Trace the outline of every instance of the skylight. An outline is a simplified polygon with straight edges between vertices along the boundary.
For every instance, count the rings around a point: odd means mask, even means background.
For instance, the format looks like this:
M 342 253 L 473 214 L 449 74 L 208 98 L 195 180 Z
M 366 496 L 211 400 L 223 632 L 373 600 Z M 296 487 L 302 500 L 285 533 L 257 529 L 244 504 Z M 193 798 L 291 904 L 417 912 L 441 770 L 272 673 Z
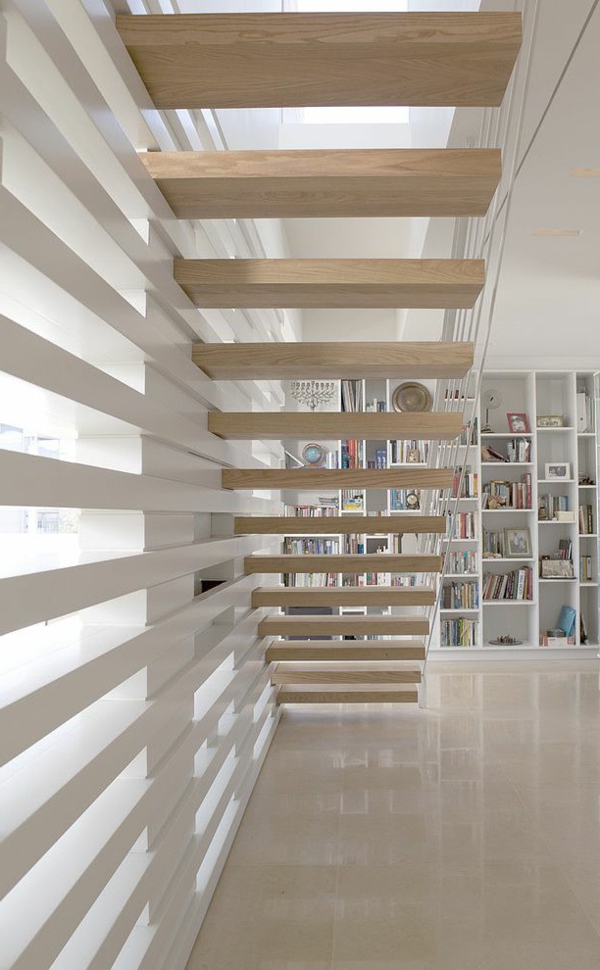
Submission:
M 362 106 L 350 106 L 346 107 L 306 107 L 301 110 L 301 119 L 306 124 L 405 124 L 409 122 L 409 108 L 404 106 L 382 106 L 378 107 Z
M 329 107 L 306 107 L 300 110 L 300 120 L 307 124 L 405 124 L 409 123 L 409 108 L 404 106 L 367 106 Z M 367 13 L 384 12 L 405 12 L 407 8 L 407 0 L 336 0 L 296 0 L 285 5 L 284 9 L 294 10 L 298 12 L 363 12 Z

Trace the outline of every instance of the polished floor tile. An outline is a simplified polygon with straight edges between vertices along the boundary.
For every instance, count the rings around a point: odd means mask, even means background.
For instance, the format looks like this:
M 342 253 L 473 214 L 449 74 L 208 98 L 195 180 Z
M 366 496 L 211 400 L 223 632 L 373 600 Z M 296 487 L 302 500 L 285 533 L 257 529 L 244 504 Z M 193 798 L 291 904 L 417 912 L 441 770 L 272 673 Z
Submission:
M 598 970 L 600 963 L 600 700 L 596 663 L 540 666 L 517 664 L 430 668 L 427 709 L 357 706 L 288 708 L 283 716 L 188 965 L 188 970 L 569 970 Z

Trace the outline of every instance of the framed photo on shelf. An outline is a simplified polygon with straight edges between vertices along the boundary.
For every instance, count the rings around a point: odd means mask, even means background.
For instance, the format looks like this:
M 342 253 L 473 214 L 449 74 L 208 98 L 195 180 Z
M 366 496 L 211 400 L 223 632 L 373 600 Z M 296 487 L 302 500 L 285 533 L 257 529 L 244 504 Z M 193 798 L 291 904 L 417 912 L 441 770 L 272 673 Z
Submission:
M 571 477 L 571 466 L 569 462 L 552 462 L 545 464 L 545 478 L 548 480 L 569 480 Z
M 507 413 L 507 418 L 509 429 L 513 434 L 521 434 L 530 432 L 530 425 L 528 415 L 525 413 Z
M 505 548 L 505 558 L 510 558 L 514 559 L 531 557 L 531 543 L 530 532 L 528 528 L 508 528 L 504 530 Z
M 564 426 L 564 415 L 537 415 L 537 428 L 559 428 Z

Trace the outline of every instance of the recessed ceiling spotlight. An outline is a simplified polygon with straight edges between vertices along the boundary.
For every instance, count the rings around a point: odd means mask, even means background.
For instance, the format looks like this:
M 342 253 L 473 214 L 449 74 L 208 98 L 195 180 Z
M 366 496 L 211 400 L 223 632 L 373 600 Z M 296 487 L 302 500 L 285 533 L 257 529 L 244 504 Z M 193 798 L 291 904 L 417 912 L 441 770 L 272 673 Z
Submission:
M 570 173 L 571 176 L 577 178 L 600 178 L 600 168 L 591 168 L 577 167 L 572 169 Z
M 579 229 L 538 229 L 533 231 L 532 235 L 537 236 L 580 236 L 583 231 Z

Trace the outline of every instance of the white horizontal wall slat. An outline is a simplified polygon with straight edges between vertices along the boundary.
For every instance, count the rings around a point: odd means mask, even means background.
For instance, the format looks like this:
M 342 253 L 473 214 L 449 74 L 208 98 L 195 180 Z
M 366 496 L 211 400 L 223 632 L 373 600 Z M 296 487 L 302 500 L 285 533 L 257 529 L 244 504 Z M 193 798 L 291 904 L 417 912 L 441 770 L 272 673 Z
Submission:
M 283 453 L 277 443 L 225 442 L 207 431 L 207 409 L 259 411 L 283 406 L 282 388 L 263 382 L 216 383 L 192 364 L 192 340 L 268 341 L 293 332 L 292 317 L 275 311 L 197 310 L 173 280 L 173 256 L 262 257 L 278 234 L 252 223 L 177 221 L 138 157 L 138 150 L 219 148 L 200 115 L 155 112 L 117 33 L 108 0 L 5 0 L 0 15 L 0 86 L 4 116 L 0 140 L 0 718 L 0 931 L 3 968 L 19 970 L 182 970 L 277 724 L 278 710 L 258 624 L 267 611 L 251 609 L 251 592 L 263 579 L 243 574 L 244 555 L 277 549 L 276 537 L 233 536 L 233 515 L 279 513 L 279 493 L 238 493 L 221 488 L 222 467 L 279 467 Z M 46 524 L 80 534 L 42 535 Z

